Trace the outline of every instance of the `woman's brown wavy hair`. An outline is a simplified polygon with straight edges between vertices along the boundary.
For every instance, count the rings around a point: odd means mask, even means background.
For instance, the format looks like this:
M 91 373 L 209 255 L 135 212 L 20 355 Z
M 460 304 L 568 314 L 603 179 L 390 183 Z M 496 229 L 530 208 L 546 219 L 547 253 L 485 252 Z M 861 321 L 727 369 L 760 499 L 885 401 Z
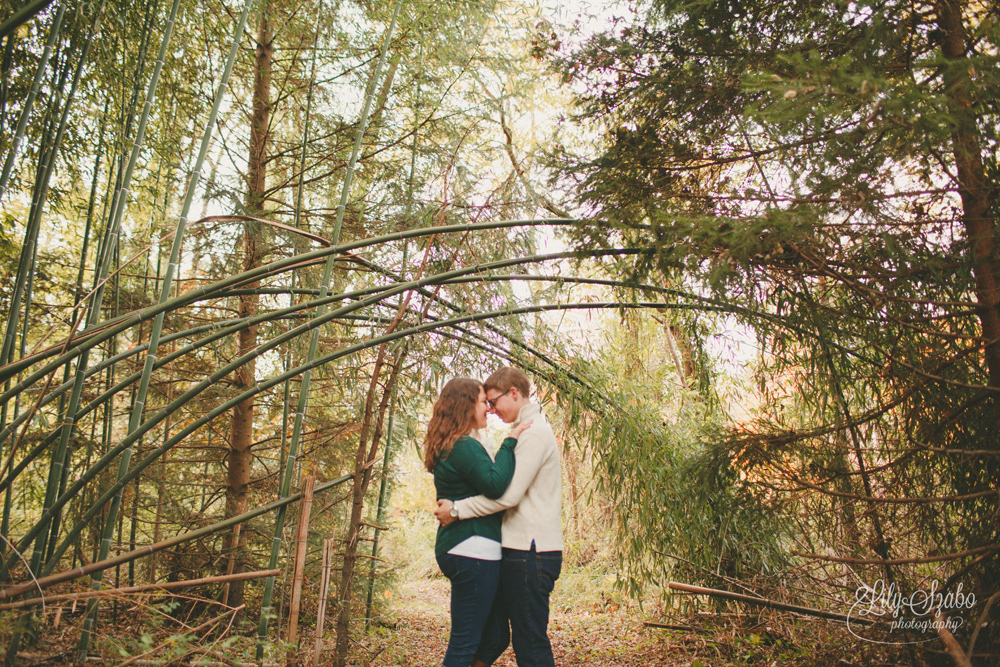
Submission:
M 482 383 L 472 378 L 453 378 L 447 382 L 434 405 L 424 445 L 425 449 L 424 463 L 427 470 L 432 473 L 437 464 L 449 455 L 454 444 L 460 436 L 469 433 L 475 425 L 475 409 Z

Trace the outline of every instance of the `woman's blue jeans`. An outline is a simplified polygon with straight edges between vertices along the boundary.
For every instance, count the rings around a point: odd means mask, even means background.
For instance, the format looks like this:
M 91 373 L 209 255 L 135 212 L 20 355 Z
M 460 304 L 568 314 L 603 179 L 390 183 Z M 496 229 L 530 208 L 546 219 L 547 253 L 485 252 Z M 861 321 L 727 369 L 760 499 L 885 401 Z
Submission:
M 448 554 L 436 558 L 440 569 L 451 582 L 451 630 L 448 647 L 443 662 L 444 667 L 468 667 L 474 656 L 496 595 L 499 579 L 501 562 L 478 559 Z

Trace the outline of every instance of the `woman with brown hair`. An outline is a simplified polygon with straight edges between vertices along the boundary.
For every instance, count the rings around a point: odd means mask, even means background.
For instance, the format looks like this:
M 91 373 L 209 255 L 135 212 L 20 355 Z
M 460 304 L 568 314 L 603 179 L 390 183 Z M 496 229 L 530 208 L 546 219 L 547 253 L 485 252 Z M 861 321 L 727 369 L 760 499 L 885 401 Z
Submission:
M 514 451 L 518 436 L 528 424 L 521 424 L 504 440 L 494 459 L 474 436 L 486 426 L 488 406 L 482 383 L 470 378 L 454 378 L 446 384 L 434 406 L 425 441 L 425 466 L 433 475 L 438 499 L 456 500 L 481 494 L 493 499 L 501 497 L 509 484 L 515 468 Z M 443 663 L 444 667 L 468 667 L 474 656 L 497 590 L 501 557 L 501 513 L 451 523 L 438 529 L 435 552 L 439 567 L 451 582 L 451 634 Z

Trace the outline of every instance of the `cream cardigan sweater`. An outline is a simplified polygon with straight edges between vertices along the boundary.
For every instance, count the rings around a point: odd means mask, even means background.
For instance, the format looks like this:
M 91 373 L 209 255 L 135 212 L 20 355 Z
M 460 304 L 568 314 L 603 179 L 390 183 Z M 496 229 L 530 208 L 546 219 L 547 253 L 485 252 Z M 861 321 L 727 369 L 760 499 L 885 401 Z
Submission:
M 459 500 L 454 503 L 460 519 L 483 516 L 506 510 L 502 526 L 502 547 L 529 551 L 533 540 L 537 551 L 562 551 L 561 512 L 561 480 L 560 453 L 555 437 L 538 404 L 530 403 L 522 408 L 514 425 L 527 420 L 533 420 L 531 425 L 521 434 L 515 449 L 515 469 L 513 478 L 505 493 L 495 501 L 480 495 Z

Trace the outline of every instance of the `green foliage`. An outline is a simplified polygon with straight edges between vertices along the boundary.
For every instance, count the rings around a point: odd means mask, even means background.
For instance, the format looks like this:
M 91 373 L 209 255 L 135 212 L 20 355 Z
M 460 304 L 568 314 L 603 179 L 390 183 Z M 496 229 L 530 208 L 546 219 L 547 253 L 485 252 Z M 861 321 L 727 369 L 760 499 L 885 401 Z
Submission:
M 588 387 L 568 393 L 559 407 L 567 412 L 573 440 L 586 447 L 594 460 L 598 492 L 611 502 L 622 570 L 620 582 L 633 596 L 662 585 L 669 579 L 712 586 L 735 579 L 752 580 L 760 575 L 765 583 L 787 564 L 783 539 L 788 529 L 782 503 L 745 472 L 739 451 L 729 445 L 722 414 L 709 402 L 664 376 L 665 365 L 656 365 L 653 349 L 641 346 L 625 351 L 613 345 L 591 361 L 577 360 L 567 369 Z M 655 370 L 647 374 L 639 358 Z

